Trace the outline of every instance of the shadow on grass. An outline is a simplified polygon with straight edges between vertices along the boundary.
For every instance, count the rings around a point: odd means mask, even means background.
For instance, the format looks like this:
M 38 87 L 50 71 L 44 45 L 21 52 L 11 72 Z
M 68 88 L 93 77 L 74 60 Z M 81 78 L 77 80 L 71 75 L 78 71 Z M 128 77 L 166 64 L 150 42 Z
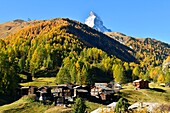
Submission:
M 159 92 L 165 93 L 166 91 L 160 88 L 148 88 L 151 90 Z

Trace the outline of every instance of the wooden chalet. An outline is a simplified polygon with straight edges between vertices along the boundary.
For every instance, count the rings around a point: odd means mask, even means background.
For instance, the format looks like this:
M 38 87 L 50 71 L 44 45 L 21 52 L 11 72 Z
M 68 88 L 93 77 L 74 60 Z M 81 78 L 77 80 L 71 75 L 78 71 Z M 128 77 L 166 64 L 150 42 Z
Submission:
M 58 85 L 54 87 L 53 88 L 53 93 L 55 104 L 55 105 L 60 104 L 66 104 L 69 102 L 67 101 L 72 101 L 72 98 L 71 98 L 73 94 L 72 86 L 70 84 L 69 86 L 66 84 L 61 84 L 59 85 Z
M 74 91 L 74 93 L 73 97 L 75 98 L 79 97 L 84 98 L 88 98 L 86 97 L 90 96 L 90 87 L 83 85 L 85 86 L 77 86 L 73 87 Z
M 58 85 L 54 87 L 53 88 L 53 95 L 57 97 L 59 97 L 63 96 L 67 97 L 72 95 L 71 89 L 73 88 L 69 87 L 67 87 L 69 86 L 65 84 L 62 84 Z
M 19 93 L 20 97 L 21 96 L 32 94 L 36 94 L 36 92 L 38 89 L 38 87 L 34 86 L 30 86 L 28 87 L 21 87 Z
M 149 88 L 149 82 L 146 80 L 144 80 L 140 79 L 142 80 L 137 80 L 133 81 L 133 85 L 134 85 L 136 89 L 144 89 Z
M 38 88 L 38 90 L 36 92 L 36 99 L 40 101 L 51 100 L 52 100 L 53 97 L 51 91 L 51 87 L 47 86 L 45 86 Z
M 31 94 L 36 94 L 37 90 L 38 92 L 38 87 L 36 86 L 29 86 L 28 95 Z
M 95 83 L 95 85 L 91 90 L 91 96 L 94 96 L 101 99 L 102 100 L 109 100 L 113 99 L 114 95 L 114 93 L 115 93 L 113 88 L 107 87 L 110 86 L 106 83 Z
M 84 98 L 88 98 L 86 97 L 90 95 L 90 94 L 88 90 L 87 86 L 83 86 L 73 85 L 69 84 L 71 85 L 65 84 L 62 84 L 58 85 L 54 87 L 53 88 L 53 92 L 52 92 L 54 97 L 55 105 L 60 104 L 66 104 L 71 103 L 73 102 L 75 98 L 79 97 Z

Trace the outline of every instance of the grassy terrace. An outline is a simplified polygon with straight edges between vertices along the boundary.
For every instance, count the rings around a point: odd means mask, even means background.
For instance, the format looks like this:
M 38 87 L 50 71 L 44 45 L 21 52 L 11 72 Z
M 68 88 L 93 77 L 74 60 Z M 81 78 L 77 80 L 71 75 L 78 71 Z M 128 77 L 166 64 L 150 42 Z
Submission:
M 156 102 L 164 104 L 170 104 L 170 88 L 164 87 L 159 86 L 158 84 L 150 83 L 149 86 L 150 88 L 148 89 L 134 90 L 134 86 L 133 88 L 132 84 L 129 84 L 125 86 L 122 87 L 124 88 L 120 91 L 122 96 L 128 99 L 130 103 L 131 104 L 137 102 Z
M 45 86 L 50 85 L 48 86 L 56 85 L 56 77 L 42 77 L 38 78 L 33 78 L 33 81 L 32 82 L 20 83 L 20 85 L 25 86 Z

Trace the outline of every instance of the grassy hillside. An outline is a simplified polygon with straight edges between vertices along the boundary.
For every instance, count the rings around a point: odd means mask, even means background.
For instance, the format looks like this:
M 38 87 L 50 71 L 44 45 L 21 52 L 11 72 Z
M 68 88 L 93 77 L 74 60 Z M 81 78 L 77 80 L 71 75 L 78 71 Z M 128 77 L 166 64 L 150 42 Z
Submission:
M 71 110 L 71 106 L 66 108 L 62 106 L 54 106 L 53 104 L 47 105 L 45 105 L 39 102 L 33 102 L 31 98 L 29 96 L 25 96 L 23 97 L 17 101 L 11 104 L 3 105 L 5 106 L 0 106 L 0 113 L 29 113 L 27 112 L 32 113 L 55 113 L 53 112 L 60 113 L 70 113 L 72 109 Z M 87 101 L 85 102 L 87 106 L 87 111 L 90 112 L 98 108 L 99 107 L 103 107 L 105 106 L 100 104 Z
M 170 88 L 164 87 L 159 86 L 158 84 L 150 83 L 149 87 L 151 88 L 147 89 L 135 90 L 133 86 L 131 85 L 133 84 L 130 84 L 122 87 L 124 88 L 121 90 L 121 95 L 125 98 L 129 100 L 131 104 L 135 103 L 136 102 L 155 102 L 163 104 L 170 104 Z
M 23 97 L 17 101 L 11 104 L 6 105 L 2 106 L 0 106 L 0 113 L 29 113 L 27 112 L 32 113 L 42 113 L 46 112 L 47 113 L 51 113 L 45 111 L 53 107 L 54 108 L 54 106 L 52 105 L 44 105 L 41 103 L 37 102 L 33 102 L 31 98 L 27 96 L 25 96 Z M 70 109 L 64 110 L 67 112 L 61 112 L 63 111 L 63 107 L 57 107 L 55 108 L 57 112 L 58 110 L 58 113 L 69 113 Z M 53 110 L 53 111 L 54 112 L 55 110 Z

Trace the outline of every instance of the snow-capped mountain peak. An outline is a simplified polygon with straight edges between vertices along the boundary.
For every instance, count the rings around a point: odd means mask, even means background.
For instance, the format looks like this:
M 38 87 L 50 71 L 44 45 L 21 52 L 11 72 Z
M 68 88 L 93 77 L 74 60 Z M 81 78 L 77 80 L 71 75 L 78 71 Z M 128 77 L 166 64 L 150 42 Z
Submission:
M 103 24 L 103 22 L 99 16 L 95 13 L 92 11 L 91 11 L 88 18 L 86 19 L 85 24 L 88 25 L 88 26 L 93 28 L 101 32 L 111 32 L 111 30 L 106 28 Z

